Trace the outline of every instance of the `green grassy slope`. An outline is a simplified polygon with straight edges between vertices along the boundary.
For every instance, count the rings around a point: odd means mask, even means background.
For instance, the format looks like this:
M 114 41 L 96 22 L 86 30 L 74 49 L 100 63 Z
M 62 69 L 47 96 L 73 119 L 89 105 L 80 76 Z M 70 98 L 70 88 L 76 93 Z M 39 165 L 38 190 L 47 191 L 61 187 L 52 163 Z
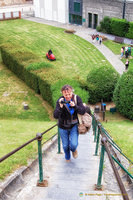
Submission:
M 0 110 L 0 158 L 29 140 L 36 136 L 36 133 L 45 131 L 56 123 L 55 121 L 50 121 L 48 114 L 47 108 L 44 107 L 45 102 L 40 100 L 36 95 L 30 88 L 26 86 L 24 82 L 20 80 L 2 64 L 1 59 L 0 60 L 0 105 L 1 103 Z M 29 145 L 6 160 L 0 163 L 0 179 L 2 179 L 14 170 L 22 165 L 26 165 L 28 159 L 36 158 L 35 157 L 37 154 L 37 141 L 35 141 Z M 45 141 L 57 132 L 57 126 L 43 137 L 43 141 Z M 24 110 L 22 103 L 24 102 L 29 104 L 29 110 Z
M 106 66 L 107 65 L 111 66 L 110 64 L 104 57 L 93 45 L 81 38 L 75 35 L 71 34 L 64 33 L 64 29 L 59 28 L 46 25 L 27 21 L 22 19 L 22 20 L 5 21 L 0 23 L 0 43 L 2 44 L 6 43 L 10 44 L 14 44 L 14 49 L 17 44 L 27 48 L 39 56 L 39 62 L 43 61 L 48 62 L 45 56 L 46 52 L 50 49 L 52 49 L 54 54 L 56 57 L 56 62 L 51 62 L 54 66 L 53 70 L 55 71 L 55 80 L 59 73 L 66 77 L 80 79 L 86 79 L 87 75 L 92 68 L 102 65 Z M 44 73 L 49 76 L 50 71 Z M 40 73 L 43 73 L 43 70 L 40 70 Z

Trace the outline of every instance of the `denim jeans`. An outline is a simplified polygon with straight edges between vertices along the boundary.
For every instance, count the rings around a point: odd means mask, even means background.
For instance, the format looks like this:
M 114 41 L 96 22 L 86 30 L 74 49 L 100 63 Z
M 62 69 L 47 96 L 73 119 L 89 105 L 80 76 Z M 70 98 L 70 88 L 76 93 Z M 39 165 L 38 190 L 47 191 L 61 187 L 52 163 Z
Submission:
M 62 143 L 65 155 L 65 159 L 68 160 L 71 158 L 70 151 L 74 152 L 76 149 L 78 145 L 78 128 L 77 124 L 75 125 L 70 129 L 64 130 L 66 129 L 59 128 L 59 132 L 62 140 Z

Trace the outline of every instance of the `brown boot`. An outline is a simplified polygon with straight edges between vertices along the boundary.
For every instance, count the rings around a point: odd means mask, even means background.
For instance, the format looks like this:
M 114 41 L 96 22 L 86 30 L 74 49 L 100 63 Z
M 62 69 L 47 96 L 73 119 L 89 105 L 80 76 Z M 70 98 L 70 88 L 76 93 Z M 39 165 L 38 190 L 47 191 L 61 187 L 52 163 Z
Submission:
M 75 152 L 72 152 L 73 158 L 75 158 L 75 160 L 78 156 L 78 153 L 76 149 Z
M 71 160 L 66 160 L 67 163 L 71 162 Z

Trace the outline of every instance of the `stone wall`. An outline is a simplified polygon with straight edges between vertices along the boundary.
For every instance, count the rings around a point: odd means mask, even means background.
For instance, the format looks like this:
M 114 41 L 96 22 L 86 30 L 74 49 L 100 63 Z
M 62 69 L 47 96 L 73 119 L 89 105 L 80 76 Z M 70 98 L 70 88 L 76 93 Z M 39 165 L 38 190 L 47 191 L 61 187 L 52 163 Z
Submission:
M 113 17 L 122 18 L 123 8 L 123 1 L 115 0 L 83 0 L 83 17 L 85 20 L 84 26 L 88 27 L 89 22 L 88 17 L 88 13 L 92 13 L 92 29 L 94 26 L 94 14 L 97 14 L 98 18 L 98 22 L 97 25 L 99 25 L 100 21 L 106 16 Z M 128 21 L 133 21 L 133 2 L 127 2 L 126 4 L 125 17 Z
M 0 0 L 0 7 L 3 7 L 3 6 L 18 5 L 18 4 L 23 4 L 27 2 L 29 2 L 28 0 Z M 30 1 L 31 2 L 31 1 Z

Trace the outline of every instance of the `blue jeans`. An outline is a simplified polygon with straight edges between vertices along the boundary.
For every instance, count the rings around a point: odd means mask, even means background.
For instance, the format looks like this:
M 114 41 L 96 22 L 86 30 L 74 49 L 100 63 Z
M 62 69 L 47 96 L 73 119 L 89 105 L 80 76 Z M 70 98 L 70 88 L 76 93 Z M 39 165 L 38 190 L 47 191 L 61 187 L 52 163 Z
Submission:
M 62 143 L 65 155 L 65 159 L 68 160 L 70 159 L 71 155 L 70 156 L 70 151 L 75 152 L 76 149 L 78 145 L 78 128 L 77 124 L 75 125 L 70 129 L 64 130 L 66 129 L 59 128 L 59 132 L 62 140 Z

